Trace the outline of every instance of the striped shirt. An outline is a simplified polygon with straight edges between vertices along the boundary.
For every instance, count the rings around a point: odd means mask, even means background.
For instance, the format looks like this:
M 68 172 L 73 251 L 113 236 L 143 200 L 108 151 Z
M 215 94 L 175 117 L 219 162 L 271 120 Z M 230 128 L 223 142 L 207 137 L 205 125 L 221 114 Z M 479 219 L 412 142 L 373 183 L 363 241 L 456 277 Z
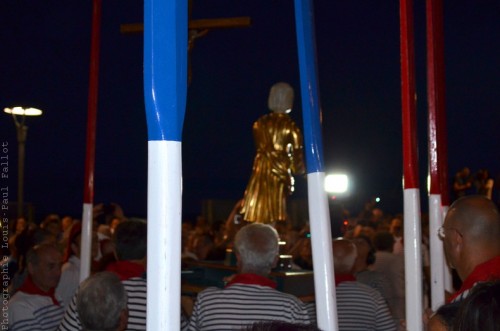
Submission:
M 64 307 L 61 305 L 55 305 L 50 297 L 36 294 L 28 294 L 19 290 L 11 299 L 8 304 L 9 331 L 51 331 L 56 330 L 64 314 Z
M 271 287 L 263 285 L 235 283 L 225 289 L 213 288 L 209 288 L 198 294 L 189 323 L 188 330 L 236 330 L 258 321 L 269 321 L 274 320 L 292 323 L 307 324 L 311 324 L 311 319 L 308 314 L 306 307 L 301 301 L 292 295 L 280 292 Z
M 127 330 L 146 330 L 146 279 L 139 277 L 135 277 L 121 282 L 123 284 L 128 296 L 128 302 L 127 304 L 129 316 L 128 321 Z M 76 293 L 66 311 L 64 317 L 58 329 L 60 331 L 71 331 L 82 330 L 82 327 L 77 310 L 76 304 L 77 300 L 77 295 Z
M 128 311 L 128 324 L 126 330 L 129 331 L 146 331 L 146 314 L 147 292 L 147 284 L 146 280 L 140 276 L 121 281 L 127 293 L 128 299 L 127 305 Z M 77 310 L 76 303 L 77 299 L 77 295 L 76 293 L 66 311 L 63 319 L 57 331 L 77 331 L 82 330 L 82 327 Z M 187 328 L 187 320 L 181 315 L 181 329 L 183 330 Z
M 396 331 L 396 325 L 387 305 L 379 292 L 372 288 L 359 282 L 353 281 L 345 281 L 336 286 L 336 293 L 338 317 L 339 330 L 344 331 L 367 331 L 371 330 L 384 331 Z

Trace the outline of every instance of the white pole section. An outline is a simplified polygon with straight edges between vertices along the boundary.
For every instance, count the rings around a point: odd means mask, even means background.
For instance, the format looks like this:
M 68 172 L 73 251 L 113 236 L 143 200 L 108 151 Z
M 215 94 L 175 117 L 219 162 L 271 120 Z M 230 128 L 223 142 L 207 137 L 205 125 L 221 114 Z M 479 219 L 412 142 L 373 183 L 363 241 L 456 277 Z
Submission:
M 444 287 L 447 292 L 452 293 L 454 292 L 452 276 L 452 272 L 446 261 L 443 262 L 445 262 L 444 271 Z M 447 213 L 449 209 L 449 206 L 445 205 L 443 206 L 442 207 L 442 217 L 443 223 L 444 225 L 444 220 Z
M 84 203 L 83 206 L 82 220 L 81 239 L 80 272 L 79 281 L 81 282 L 87 278 L 90 274 L 92 255 L 91 257 L 92 238 L 93 216 L 93 203 Z
M 180 260 L 181 252 L 181 210 L 182 204 L 181 193 L 181 142 L 169 141 L 148 141 L 148 238 L 147 289 L 147 330 L 180 330 L 180 300 L 181 292 L 180 288 L 181 264 Z
M 314 274 L 315 294 L 317 317 L 318 327 L 322 330 L 337 330 L 337 323 L 338 325 L 335 285 L 330 218 L 327 196 L 324 191 L 324 180 L 325 176 L 323 172 L 316 172 L 307 175 L 308 185 L 308 195 L 309 211 Z
M 429 227 L 431 264 L 431 308 L 435 311 L 437 308 L 445 303 L 445 295 L 444 278 L 445 266 L 443 244 L 441 240 L 438 236 L 438 230 L 443 223 L 442 215 L 441 198 L 441 194 L 429 194 Z
M 421 235 L 419 188 L 404 189 L 404 218 L 405 222 L 404 231 L 405 271 L 406 314 L 406 322 L 408 331 L 414 331 L 423 330 L 423 304 L 422 270 Z

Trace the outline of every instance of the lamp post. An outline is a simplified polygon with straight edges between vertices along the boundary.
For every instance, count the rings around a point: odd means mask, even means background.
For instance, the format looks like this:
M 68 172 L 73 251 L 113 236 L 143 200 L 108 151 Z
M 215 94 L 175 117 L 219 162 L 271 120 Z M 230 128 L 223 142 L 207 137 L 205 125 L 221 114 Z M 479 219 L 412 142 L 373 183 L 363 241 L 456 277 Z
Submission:
M 18 207 L 17 219 L 24 216 L 23 202 L 23 198 L 24 172 L 25 150 L 25 146 L 27 135 L 27 130 L 28 128 L 25 124 L 26 116 L 39 116 L 43 113 L 41 110 L 34 108 L 12 107 L 14 108 L 5 108 L 4 112 L 12 115 L 15 123 L 17 132 L 18 150 L 18 198 L 17 209 Z

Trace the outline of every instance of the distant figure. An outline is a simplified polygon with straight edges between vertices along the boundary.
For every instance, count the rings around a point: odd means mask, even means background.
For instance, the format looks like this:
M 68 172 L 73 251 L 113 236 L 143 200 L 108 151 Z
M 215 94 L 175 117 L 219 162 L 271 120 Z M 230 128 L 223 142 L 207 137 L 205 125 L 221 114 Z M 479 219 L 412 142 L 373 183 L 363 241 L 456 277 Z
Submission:
M 30 250 L 27 255 L 27 260 L 28 276 L 18 291 L 10 300 L 8 304 L 8 310 L 4 308 L 8 313 L 9 330 L 18 331 L 56 330 L 64 314 L 64 307 L 60 299 L 56 297 L 55 292 L 61 273 L 61 264 L 62 258 L 61 254 L 55 246 L 51 244 L 41 244 Z
M 102 272 L 94 275 L 82 282 L 78 292 L 77 307 L 81 322 L 83 327 L 83 331 L 122 331 L 126 329 L 128 316 L 127 303 L 127 293 L 118 276 L 110 272 Z
M 81 244 L 81 229 L 82 231 L 81 223 L 74 223 L 70 230 L 69 236 L 67 239 L 65 256 L 64 256 L 61 276 L 60 281 L 56 289 L 56 294 L 60 296 L 65 304 L 69 304 L 80 283 L 80 268 L 81 260 L 80 262 Z M 92 259 L 96 257 L 98 250 L 97 234 L 95 232 L 92 237 L 91 254 Z
M 469 190 L 472 186 L 472 181 L 470 169 L 467 167 L 465 167 L 456 173 L 454 180 L 453 189 L 455 195 L 455 199 L 457 199 L 466 195 Z
M 403 227 L 404 223 L 402 217 L 401 215 L 401 217 L 397 217 L 393 218 L 391 222 L 389 231 L 393 235 L 394 239 L 393 251 L 392 252 L 397 255 L 402 255 L 404 254 L 404 250 L 403 241 L 404 231 Z
M 382 231 L 376 234 L 374 238 L 373 243 L 376 249 L 376 260 L 373 266 L 373 270 L 380 272 L 388 279 L 390 287 L 390 291 L 387 298 L 393 317 L 398 320 L 405 319 L 405 278 L 404 255 L 397 255 L 392 253 L 394 242 L 394 238 L 390 232 Z
M 443 242 L 446 259 L 450 267 L 456 269 L 458 275 L 462 281 L 462 287 L 448 300 L 459 301 L 466 297 L 471 288 L 478 282 L 500 279 L 500 213 L 494 202 L 484 196 L 476 195 L 469 195 L 455 201 L 450 207 L 443 224 L 439 231 L 439 235 Z
M 276 288 L 277 284 L 268 277 L 272 268 L 276 266 L 279 254 L 278 236 L 276 230 L 269 225 L 253 223 L 245 226 L 236 234 L 234 245 L 239 273 L 233 277 L 224 289 L 212 287 L 206 289 L 198 294 L 189 323 L 189 330 L 239 330 L 258 321 L 278 321 L 303 324 L 311 324 L 311 319 L 308 313 L 306 305 L 294 296 L 290 294 L 279 292 Z
M 468 297 L 463 300 L 458 311 L 453 328 L 454 331 L 470 331 L 474 330 L 489 331 L 500 331 L 500 281 L 493 282 L 485 282 L 477 284 L 471 291 Z
M 370 240 L 367 236 L 361 235 L 350 240 L 355 244 L 357 250 L 357 258 L 356 258 L 353 270 L 355 274 L 356 280 L 373 288 L 380 292 L 386 303 L 388 303 L 388 299 L 391 293 L 389 282 L 385 275 L 380 272 L 371 269 L 371 266 L 376 262 L 375 248 Z
M 490 177 L 489 172 L 487 169 L 481 169 L 475 174 L 473 182 L 477 194 L 479 195 L 483 195 L 489 198 L 490 200 L 492 197 L 492 193 L 494 185 L 494 180 Z
M 294 94 L 293 89 L 289 84 L 281 82 L 275 84 L 271 87 L 268 104 L 273 113 L 267 114 L 259 118 L 253 125 L 253 133 L 257 151 L 254 161 L 252 173 L 244 195 L 244 200 L 241 211 L 244 220 L 249 222 L 270 223 L 286 220 L 286 198 L 294 191 L 294 174 L 302 174 L 305 170 L 303 159 L 303 138 L 300 130 L 288 115 L 292 108 Z

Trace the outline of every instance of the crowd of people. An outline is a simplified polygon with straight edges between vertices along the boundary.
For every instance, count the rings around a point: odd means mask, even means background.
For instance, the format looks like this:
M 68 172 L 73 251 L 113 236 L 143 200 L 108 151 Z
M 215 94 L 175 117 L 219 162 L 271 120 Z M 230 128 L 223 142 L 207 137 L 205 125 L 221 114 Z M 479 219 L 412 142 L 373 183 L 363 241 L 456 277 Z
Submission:
M 92 275 L 80 284 L 81 223 L 68 217 L 49 215 L 38 225 L 28 223 L 22 218 L 16 220 L 9 238 L 9 254 L 2 262 L 2 270 L 8 283 L 8 302 L 4 309 L 8 314 L 8 330 L 146 330 L 147 258 L 147 223 L 143 220 L 127 220 L 119 208 L 108 218 L 100 219 L 102 211 L 97 205 L 92 250 Z M 195 224 L 183 223 L 183 261 L 224 261 L 229 251 L 234 255 L 237 273 L 228 279 L 224 288 L 209 287 L 193 297 L 179 297 L 181 330 L 316 330 L 316 302 L 302 300 L 294 295 L 277 290 L 277 285 L 269 274 L 279 266 L 279 255 L 292 256 L 292 264 L 280 268 L 314 270 L 311 248 L 311 237 L 307 223 L 298 229 L 283 223 L 273 225 L 244 222 L 239 216 L 237 203 L 227 220 L 210 224 L 201 216 Z M 339 330 L 405 330 L 405 284 L 403 226 L 403 215 L 385 215 L 380 209 L 372 208 L 370 213 L 362 213 L 345 227 L 343 237 L 332 239 Z M 494 202 L 481 195 L 469 195 L 454 201 L 439 232 L 448 264 L 455 269 L 461 282 L 455 292 L 447 295 L 447 303 L 434 312 L 427 311 L 423 319 L 427 330 L 500 330 L 500 214 Z M 424 287 L 429 285 L 429 255 L 426 240 L 422 245 Z M 425 219 L 422 225 L 424 235 L 427 230 Z

